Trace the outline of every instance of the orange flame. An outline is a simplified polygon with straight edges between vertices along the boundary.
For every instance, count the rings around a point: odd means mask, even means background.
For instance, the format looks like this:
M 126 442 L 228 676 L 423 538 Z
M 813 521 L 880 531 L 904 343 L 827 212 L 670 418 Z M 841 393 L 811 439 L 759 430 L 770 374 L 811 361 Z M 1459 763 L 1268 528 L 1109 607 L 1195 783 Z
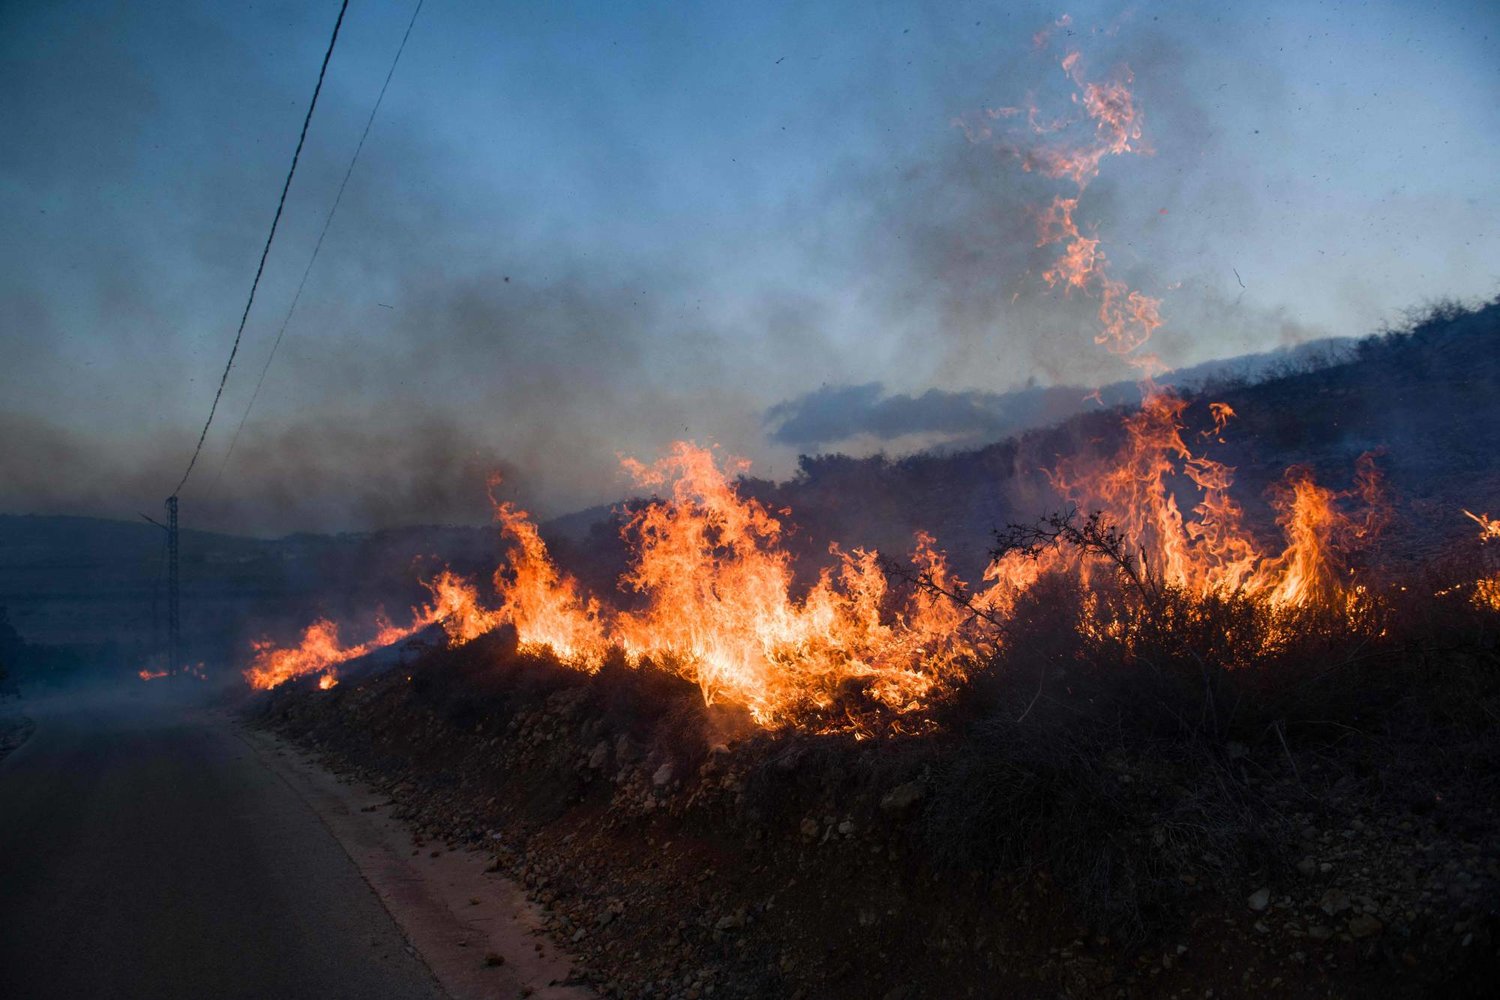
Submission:
M 576 580 L 560 572 L 551 559 L 546 546 L 526 512 L 507 502 L 496 505 L 496 517 L 503 533 L 514 544 L 505 564 L 495 572 L 494 585 L 502 600 L 494 621 L 513 624 L 523 647 L 550 648 L 563 659 L 592 670 L 597 669 L 610 645 L 597 600 L 583 597 Z
M 1500 612 L 1500 572 L 1487 577 L 1475 581 L 1474 605 Z M 1476 514 L 1464 509 L 1464 514 L 1479 525 L 1480 529 L 1479 539 L 1481 544 L 1500 541 L 1500 520 L 1491 519 L 1487 514 Z
M 398 627 L 382 616 L 377 616 L 375 636 L 363 643 L 347 646 L 340 641 L 338 624 L 323 618 L 307 627 L 298 646 L 283 649 L 270 640 L 253 641 L 252 664 L 243 674 L 254 689 L 269 689 L 294 678 L 319 674 L 319 687 L 325 690 L 337 683 L 337 665 L 397 643 L 434 624 L 441 624 L 450 641 L 465 642 L 483 634 L 499 623 L 499 619 L 481 606 L 476 587 L 445 569 L 434 580 L 424 583 L 433 596 L 431 604 L 413 610 L 411 624 Z
M 824 570 L 805 598 L 793 599 L 790 557 L 781 544 L 782 524 L 759 501 L 741 497 L 708 450 L 679 441 L 668 456 L 650 467 L 628 459 L 624 464 L 642 486 L 671 486 L 671 500 L 654 502 L 638 512 L 624 530 L 634 544 L 635 561 L 623 582 L 648 598 L 645 610 L 616 619 L 622 646 L 634 656 L 670 663 L 700 686 L 709 702 L 721 698 L 744 704 L 761 723 L 783 721 L 805 711 L 830 707 L 838 687 L 850 681 L 862 681 L 875 700 L 899 712 L 913 711 L 971 649 L 959 639 L 956 613 L 918 594 L 899 615 L 885 614 L 890 584 L 874 551 L 830 549 L 837 567 Z M 926 535 L 919 536 L 915 562 L 920 573 L 952 586 L 944 561 Z
M 1486 513 L 1477 515 L 1465 509 L 1464 514 L 1480 526 L 1480 538 L 1482 542 L 1500 541 L 1500 520 L 1491 519 Z
M 612 648 L 619 648 L 633 664 L 648 659 L 699 684 L 707 701 L 726 700 L 745 706 L 761 723 L 774 724 L 831 707 L 841 686 L 860 682 L 874 701 L 900 714 L 918 710 L 929 696 L 962 677 L 962 662 L 974 654 L 962 609 L 936 592 L 961 590 L 930 535 L 918 534 L 912 574 L 922 582 L 897 609 L 878 552 L 829 547 L 836 565 L 823 571 L 804 597 L 795 598 L 791 557 L 782 544 L 782 523 L 756 499 L 743 497 L 709 450 L 679 441 L 666 457 L 649 466 L 626 458 L 624 464 L 642 486 L 669 487 L 670 498 L 645 504 L 623 528 L 635 556 L 623 583 L 640 594 L 644 606 L 633 612 L 608 612 L 557 568 L 530 517 L 510 503 L 497 503 L 496 518 L 513 547 L 493 578 L 500 602 L 493 611 L 480 605 L 474 586 L 446 571 L 428 585 L 435 597 L 405 629 L 386 624 L 372 641 L 347 647 L 340 642 L 336 625 L 324 619 L 308 627 L 299 646 L 282 649 L 258 642 L 247 680 L 264 689 L 295 677 L 319 673 L 321 687 L 333 686 L 338 664 L 405 637 L 424 625 L 442 621 L 451 641 L 466 641 L 503 623 L 514 626 L 521 646 L 547 650 L 576 668 L 595 671 Z M 731 462 L 727 470 L 742 471 L 745 464 Z

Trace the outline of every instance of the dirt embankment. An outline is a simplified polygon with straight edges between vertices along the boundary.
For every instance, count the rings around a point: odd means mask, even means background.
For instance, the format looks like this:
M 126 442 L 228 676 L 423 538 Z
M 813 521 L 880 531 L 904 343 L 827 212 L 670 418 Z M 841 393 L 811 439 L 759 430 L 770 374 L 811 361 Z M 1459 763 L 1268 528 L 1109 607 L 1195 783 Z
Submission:
M 592 678 L 519 653 L 505 636 L 493 635 L 384 676 L 348 680 L 328 693 L 290 686 L 255 704 L 253 717 L 383 790 L 422 844 L 483 845 L 540 907 L 545 929 L 574 955 L 579 976 L 607 996 L 648 997 L 1201 996 L 1426 996 L 1481 995 L 1495 980 L 1500 863 L 1490 744 L 1418 749 L 1351 736 L 1334 750 L 1293 756 L 1279 731 L 1252 745 L 1231 744 L 1211 762 L 1186 749 L 1091 746 L 1047 736 L 1017 741 L 991 725 L 952 726 L 964 736 L 868 740 L 757 731 L 732 710 L 705 708 L 695 688 L 665 674 L 609 668 Z
M 0 761 L 21 746 L 31 734 L 34 729 L 34 723 L 24 715 L 0 707 Z

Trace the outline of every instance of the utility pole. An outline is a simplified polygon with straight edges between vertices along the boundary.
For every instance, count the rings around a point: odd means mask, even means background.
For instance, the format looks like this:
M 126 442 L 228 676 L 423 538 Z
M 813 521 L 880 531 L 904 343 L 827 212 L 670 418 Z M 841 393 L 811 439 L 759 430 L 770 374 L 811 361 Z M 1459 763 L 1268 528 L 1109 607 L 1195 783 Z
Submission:
M 168 511 L 168 656 L 168 672 L 174 676 L 178 673 L 180 665 L 180 613 L 178 499 L 175 494 L 164 501 Z

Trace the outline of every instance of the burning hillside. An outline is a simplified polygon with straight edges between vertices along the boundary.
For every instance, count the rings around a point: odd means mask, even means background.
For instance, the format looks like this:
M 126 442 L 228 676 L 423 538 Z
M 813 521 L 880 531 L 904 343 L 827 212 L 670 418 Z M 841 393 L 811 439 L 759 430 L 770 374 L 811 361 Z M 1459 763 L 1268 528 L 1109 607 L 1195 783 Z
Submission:
M 1177 393 L 1161 386 L 1151 338 L 1165 321 L 1163 301 L 1117 276 L 1106 240 L 1089 221 L 1089 186 L 1113 159 L 1146 151 L 1147 128 L 1126 67 L 1098 76 L 1071 47 L 1056 59 L 1070 92 L 1062 107 L 999 106 L 959 122 L 968 140 L 1055 189 L 1035 210 L 1037 246 L 1052 255 L 1040 278 L 1052 295 L 1093 301 L 1096 344 L 1132 367 L 1140 383 L 1140 405 L 1077 419 L 1068 448 L 1005 452 L 1006 475 L 1038 482 L 1023 522 L 996 531 L 980 575 L 972 553 L 946 551 L 918 505 L 905 559 L 853 544 L 809 543 L 797 508 L 747 480 L 748 465 L 684 440 L 653 461 L 622 460 L 641 496 L 614 512 L 622 563 L 603 578 L 569 570 L 527 513 L 508 501 L 494 507 L 508 550 L 488 582 L 442 573 L 406 626 L 380 620 L 370 640 L 346 646 L 331 622 L 317 622 L 294 647 L 258 646 L 247 679 L 259 689 L 306 677 L 259 702 L 264 717 L 380 785 L 423 837 L 488 846 L 496 867 L 523 881 L 606 996 L 972 996 L 978 982 L 1007 995 L 1145 995 L 1213 985 L 1218 995 L 1419 994 L 1471 989 L 1495 963 L 1497 698 L 1495 573 L 1486 549 L 1469 544 L 1442 565 L 1394 568 L 1381 559 L 1400 511 L 1379 439 L 1290 459 L 1291 425 L 1350 401 L 1290 376 L 1263 392 Z M 351 682 L 321 694 L 361 655 L 437 625 L 451 641 L 395 671 L 350 671 Z M 1261 454 L 1249 492 L 1227 454 Z M 861 500 L 832 476 L 824 509 Z M 1500 536 L 1489 517 L 1469 513 L 1487 544 Z M 1066 18 L 1036 37 L 1039 49 L 1066 35 Z
M 996 554 L 977 589 L 956 578 L 932 535 L 918 531 L 908 568 L 897 568 L 872 550 L 828 547 L 831 560 L 809 588 L 798 588 L 784 538 L 792 509 L 773 510 L 737 490 L 730 476 L 746 467 L 684 441 L 655 463 L 624 461 L 637 486 L 666 493 L 631 513 L 621 532 L 631 555 L 616 589 L 629 597 L 626 607 L 614 607 L 556 567 L 526 512 L 499 503 L 496 517 L 513 548 L 493 579 L 496 601 L 485 607 L 474 584 L 445 573 L 430 584 L 435 598 L 402 627 L 381 621 L 372 640 L 345 647 L 331 621 L 313 624 L 295 649 L 260 644 L 246 678 L 260 689 L 309 673 L 332 685 L 338 665 L 439 622 L 454 638 L 467 639 L 502 624 L 515 627 L 523 648 L 547 650 L 565 664 L 592 672 L 616 649 L 632 663 L 654 662 L 697 684 L 706 699 L 743 705 L 762 726 L 808 723 L 814 728 L 887 726 L 899 732 L 927 729 L 932 704 L 947 697 L 1004 642 L 1009 617 L 1019 598 L 1048 574 L 1064 573 L 1086 584 L 1116 572 L 1141 585 L 1201 600 L 1241 599 L 1261 603 L 1272 613 L 1311 609 L 1350 614 L 1373 598 L 1365 582 L 1355 578 L 1351 557 L 1374 538 L 1386 514 L 1375 463 L 1362 458 L 1354 487 L 1342 493 L 1317 484 L 1306 468 L 1291 467 L 1272 497 L 1285 544 L 1269 550 L 1254 537 L 1232 492 L 1234 470 L 1202 450 L 1225 435 L 1235 412 L 1227 403 L 1210 403 L 1212 425 L 1188 438 L 1186 401 L 1152 382 L 1161 365 L 1146 349 L 1161 320 L 1160 302 L 1112 276 L 1102 239 L 1079 228 L 1081 199 L 1107 159 L 1141 151 L 1144 131 L 1126 68 L 1105 79 L 1089 79 L 1080 52 L 1069 49 L 1058 61 L 1073 89 L 1070 109 L 1053 116 L 1034 106 L 994 108 L 963 128 L 972 142 L 992 144 L 1003 160 L 1071 187 L 1038 213 L 1038 246 L 1060 248 L 1043 279 L 1061 295 L 1092 295 L 1098 302 L 1098 343 L 1139 370 L 1144 402 L 1124 420 L 1125 444 L 1116 455 L 1064 460 L 1048 473 L 1059 500 L 1088 517 L 1087 530 L 1068 522 Z M 1091 630 L 1127 632 L 1132 625 L 1101 605 Z M 838 701 L 853 688 L 874 711 L 860 716 Z

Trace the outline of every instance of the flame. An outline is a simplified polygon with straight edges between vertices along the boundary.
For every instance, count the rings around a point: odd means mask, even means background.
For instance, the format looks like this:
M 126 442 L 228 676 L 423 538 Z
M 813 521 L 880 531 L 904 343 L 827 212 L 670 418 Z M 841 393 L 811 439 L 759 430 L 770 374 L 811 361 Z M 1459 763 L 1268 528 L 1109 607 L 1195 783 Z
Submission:
M 496 505 L 496 518 L 505 536 L 514 544 L 506 561 L 495 573 L 494 584 L 502 599 L 494 623 L 506 622 L 514 626 L 522 647 L 550 649 L 563 659 L 591 670 L 597 669 L 611 645 L 597 600 L 583 596 L 576 581 L 558 570 L 528 513 L 507 502 Z
M 649 660 L 698 684 L 708 702 L 723 700 L 745 706 L 764 725 L 778 724 L 834 707 L 840 689 L 854 681 L 876 702 L 900 715 L 918 711 L 936 693 L 959 681 L 976 648 L 966 636 L 967 615 L 943 594 L 963 590 L 930 535 L 917 535 L 911 575 L 919 584 L 899 603 L 877 552 L 829 546 L 834 565 L 824 569 L 803 597 L 794 597 L 794 575 L 780 519 L 757 500 L 741 496 L 730 476 L 748 466 L 735 460 L 721 466 L 711 450 L 681 441 L 652 466 L 627 458 L 624 465 L 641 486 L 667 488 L 670 496 L 641 506 L 623 528 L 634 558 L 622 583 L 642 599 L 637 611 L 607 611 L 555 565 L 535 525 L 524 511 L 509 503 L 496 504 L 496 520 L 512 547 L 493 578 L 499 605 L 485 609 L 472 584 L 446 571 L 428 585 L 435 600 L 414 613 L 413 625 L 402 628 L 385 623 L 369 642 L 345 647 L 335 624 L 325 619 L 310 625 L 295 648 L 256 642 L 254 662 L 245 675 L 254 688 L 268 688 L 295 677 L 317 674 L 324 689 L 336 682 L 336 665 L 403 638 L 423 626 L 441 620 L 451 641 L 466 641 L 503 623 L 515 627 L 522 648 L 544 649 L 577 669 L 596 670 L 612 649 L 620 649 L 633 664 Z
M 918 593 L 899 614 L 886 614 L 890 584 L 875 551 L 829 549 L 837 565 L 824 570 L 803 599 L 793 599 L 791 559 L 782 544 L 782 523 L 757 500 L 741 497 L 710 451 L 679 441 L 668 456 L 650 467 L 629 459 L 624 464 L 641 486 L 670 486 L 671 498 L 648 504 L 629 521 L 624 532 L 635 548 L 635 561 L 623 581 L 647 599 L 645 610 L 619 615 L 616 624 L 622 646 L 632 655 L 670 663 L 700 686 L 707 700 L 727 699 L 746 706 L 758 721 L 772 723 L 833 705 L 838 688 L 851 681 L 863 682 L 874 700 L 899 712 L 913 712 L 971 650 L 957 636 L 957 613 Z M 927 535 L 918 538 L 915 566 L 930 578 L 952 586 L 947 568 Z
M 1199 598 L 1236 594 L 1263 599 L 1273 608 L 1346 607 L 1357 591 L 1345 556 L 1375 536 L 1387 517 L 1373 456 L 1361 456 L 1353 489 L 1338 492 L 1317 484 L 1305 467 L 1290 468 L 1271 498 L 1287 543 L 1279 553 L 1266 553 L 1245 526 L 1243 512 L 1230 493 L 1234 470 L 1189 449 L 1183 437 L 1182 415 L 1187 402 L 1167 393 L 1156 393 L 1125 421 L 1126 444 L 1106 460 L 1066 460 L 1052 474 L 1053 485 L 1078 508 L 1101 513 L 1104 523 L 1119 535 L 1122 553 L 1131 561 L 1124 569 L 1146 584 L 1174 589 Z M 1086 586 L 1098 563 L 1059 546 L 1039 553 L 1007 552 L 991 563 L 984 576 L 990 587 L 976 597 L 992 614 L 1008 615 L 1017 597 L 1049 572 L 1075 572 Z M 1218 432 L 1233 410 L 1222 406 L 1210 409 Z M 1177 497 L 1184 492 L 1197 495 L 1196 503 L 1184 512 Z
M 206 680 L 207 676 L 204 663 L 199 662 L 192 664 L 186 664 L 179 667 L 176 672 L 176 676 L 183 676 L 192 677 L 198 680 Z M 136 673 L 142 681 L 147 682 L 158 680 L 174 676 L 173 672 L 167 669 L 155 670 L 148 668 L 143 668 Z
M 1500 520 L 1491 519 L 1487 514 L 1475 514 L 1465 509 L 1464 514 L 1480 526 L 1480 538 L 1482 542 L 1500 541 Z
M 1105 79 L 1089 79 L 1081 53 L 1069 49 L 1059 63 L 1072 89 L 1070 112 L 1048 117 L 1036 106 L 989 109 L 979 123 L 957 122 L 972 142 L 992 142 L 1025 170 L 1069 185 L 1037 214 L 1037 247 L 1058 249 L 1042 280 L 1061 295 L 1085 295 L 1097 302 L 1095 342 L 1139 371 L 1144 402 L 1123 421 L 1123 445 L 1111 455 L 1066 459 L 1048 474 L 1058 493 L 1098 518 L 1113 547 L 1106 553 L 1062 545 L 1002 553 L 986 567 L 983 589 L 970 597 L 929 534 L 918 532 L 905 586 L 895 586 L 878 552 L 829 545 L 829 563 L 810 585 L 798 586 L 781 512 L 741 493 L 735 479 L 748 465 L 683 441 L 654 463 L 621 459 L 636 483 L 661 495 L 631 511 L 622 530 L 631 558 L 620 585 L 635 596 L 629 609 L 607 608 L 557 567 L 529 514 L 509 502 L 495 502 L 496 521 L 510 548 L 492 579 L 498 602 L 486 608 L 474 584 L 446 571 L 428 584 L 433 596 L 404 629 L 383 621 L 371 641 L 344 647 L 333 622 L 316 621 L 293 649 L 258 642 L 247 678 L 258 688 L 314 673 L 325 690 L 337 683 L 337 665 L 439 621 L 452 642 L 467 641 L 502 624 L 514 628 L 521 648 L 549 652 L 576 670 L 597 671 L 610 655 L 675 671 L 698 686 L 708 702 L 738 703 L 766 727 L 799 722 L 866 735 L 873 724 L 846 695 L 858 689 L 894 732 L 929 728 L 931 706 L 965 681 L 971 665 L 1001 641 L 993 627 L 1013 614 L 1020 598 L 1048 573 L 1072 573 L 1085 588 L 1083 631 L 1124 637 L 1130 628 L 1090 586 L 1097 573 L 1121 571 L 1143 584 L 1202 599 L 1232 595 L 1262 601 L 1273 611 L 1323 606 L 1352 614 L 1368 592 L 1355 579 L 1348 555 L 1378 532 L 1386 517 L 1372 458 L 1361 457 L 1353 488 L 1339 492 L 1318 484 L 1306 468 L 1291 468 L 1270 496 L 1285 543 L 1277 552 L 1260 545 L 1232 493 L 1235 470 L 1188 445 L 1186 400 L 1153 384 L 1162 362 L 1144 350 L 1162 324 L 1161 301 L 1114 277 L 1102 238 L 1079 220 L 1084 195 L 1108 158 L 1148 152 L 1128 67 Z M 1236 412 L 1224 402 L 1211 402 L 1201 440 L 1220 442 Z M 1065 15 L 1035 37 L 1038 49 L 1072 22 Z M 1500 538 L 1500 526 L 1470 513 L 1488 538 Z M 1025 131 L 1020 138 L 995 136 L 1006 127 Z M 1500 608 L 1500 576 L 1489 585 Z
M 1500 573 L 1496 573 L 1475 581 L 1475 590 L 1472 599 L 1476 606 L 1500 612 Z M 1480 526 L 1479 538 L 1481 545 L 1500 540 L 1500 520 L 1494 520 L 1486 514 L 1476 514 L 1464 509 L 1464 514 Z
M 1096 233 L 1083 231 L 1077 220 L 1083 195 L 1107 158 L 1145 151 L 1143 120 L 1130 87 L 1134 77 L 1125 66 L 1112 79 L 1089 80 L 1080 51 L 1064 52 L 1059 64 L 1074 89 L 1070 100 L 1082 115 L 1046 120 L 1033 104 L 1026 117 L 1030 132 L 1041 140 L 1001 139 L 997 150 L 1019 159 L 1022 169 L 1071 183 L 1071 192 L 1056 194 L 1037 217 L 1037 246 L 1060 248 L 1042 280 L 1065 295 L 1085 294 L 1098 300 L 1096 343 L 1139 370 L 1144 403 L 1125 420 L 1125 445 L 1105 461 L 1067 460 L 1049 474 L 1055 488 L 1080 508 L 1101 515 L 1132 560 L 1123 569 L 1144 581 L 1201 597 L 1234 593 L 1257 596 L 1277 608 L 1347 603 L 1350 587 L 1341 551 L 1373 534 L 1384 518 L 1373 463 L 1362 458 L 1354 490 L 1342 494 L 1316 485 L 1307 469 L 1291 469 L 1272 499 L 1287 543 L 1281 554 L 1266 554 L 1246 529 L 1242 510 L 1231 495 L 1233 469 L 1191 449 L 1183 437 L 1186 401 L 1153 384 L 1162 362 L 1142 350 L 1162 324 L 1161 301 L 1110 275 L 1108 255 Z M 1047 572 L 1076 571 L 1086 585 L 1094 566 L 1079 553 L 1055 548 L 1042 553 L 1003 553 L 989 565 L 979 602 L 993 614 L 1008 615 L 1017 597 Z M 1223 402 L 1209 403 L 1212 429 L 1200 435 L 1220 441 L 1234 410 Z M 994 141 L 992 129 L 964 126 L 970 141 Z M 1353 497 L 1365 502 L 1361 518 L 1345 512 L 1341 506 Z M 1179 507 L 1179 494 L 1196 495 L 1190 510 Z M 1036 35 L 1035 46 L 1046 47 L 1052 27 Z
M 493 628 L 500 620 L 481 606 L 477 590 L 471 583 L 445 569 L 432 580 L 424 583 L 432 595 L 432 602 L 413 610 L 410 624 L 398 627 L 380 614 L 376 619 L 376 634 L 366 642 L 345 646 L 340 639 L 338 625 L 327 619 L 319 619 L 306 628 L 298 646 L 283 648 L 268 639 L 252 641 L 253 656 L 251 665 L 243 674 L 254 689 L 267 690 L 292 679 L 309 675 L 319 675 L 319 687 L 325 690 L 337 683 L 337 665 L 401 641 L 434 624 L 440 624 L 451 642 L 467 642 Z

